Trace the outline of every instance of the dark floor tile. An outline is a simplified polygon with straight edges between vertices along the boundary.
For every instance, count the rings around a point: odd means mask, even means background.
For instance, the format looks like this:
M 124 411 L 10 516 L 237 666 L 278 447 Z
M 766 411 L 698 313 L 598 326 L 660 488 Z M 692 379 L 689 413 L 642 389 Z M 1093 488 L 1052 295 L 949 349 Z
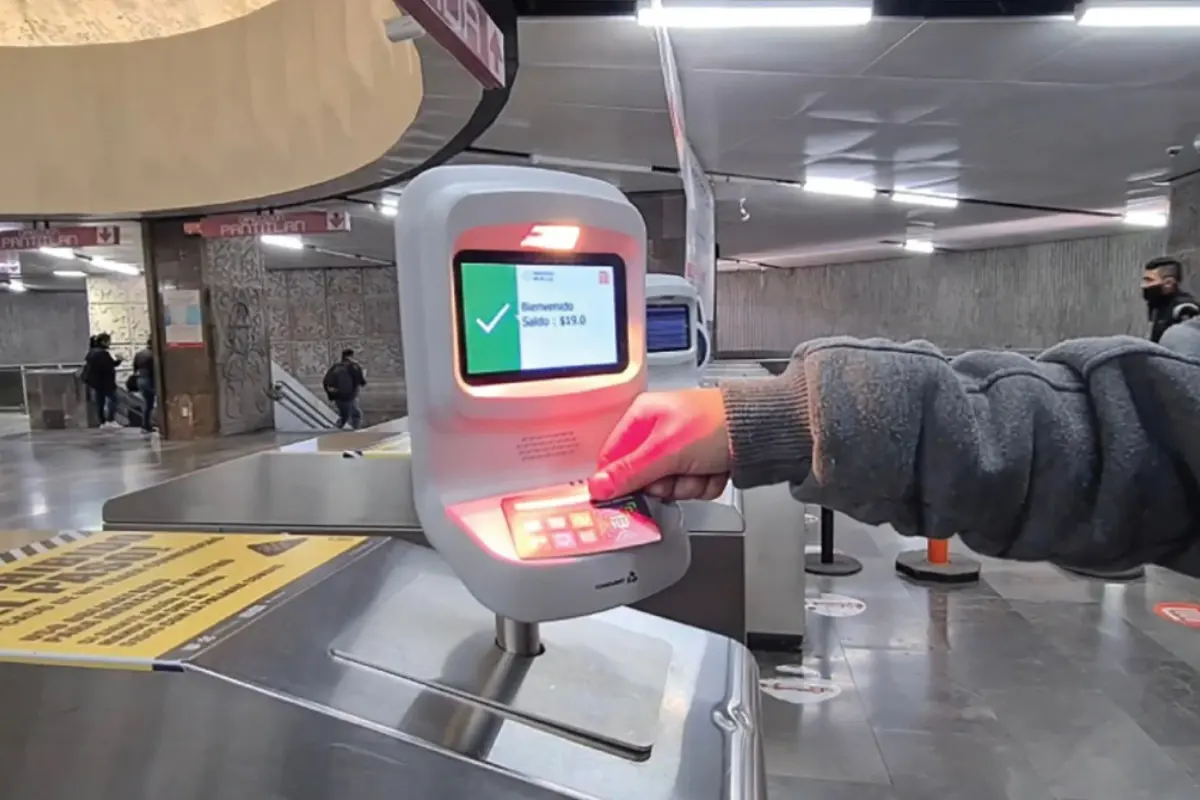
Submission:
M 949 677 L 947 666 L 948 654 L 926 651 L 846 649 L 846 658 L 871 725 L 877 730 L 1002 734 L 1003 729 L 999 724 L 994 710 L 989 707 L 980 692 L 961 686 Z
M 1096 690 L 1027 688 L 985 692 L 985 697 L 1016 744 L 1061 800 L 1178 800 L 1200 798 L 1200 785 L 1132 719 L 1101 692 Z
M 768 781 L 768 800 L 897 800 L 890 786 L 793 777 L 789 776 L 769 776 Z
M 1056 800 L 1048 785 L 1038 774 L 1017 746 L 1002 734 L 879 731 L 878 742 L 893 783 L 893 790 L 898 800 Z

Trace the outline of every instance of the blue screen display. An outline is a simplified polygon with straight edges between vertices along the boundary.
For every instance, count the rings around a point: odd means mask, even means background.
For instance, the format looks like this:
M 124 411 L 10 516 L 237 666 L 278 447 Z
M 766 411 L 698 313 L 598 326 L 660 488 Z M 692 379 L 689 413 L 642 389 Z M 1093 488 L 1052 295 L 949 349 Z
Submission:
M 680 304 L 678 305 L 649 305 L 646 310 L 647 322 L 647 352 L 652 353 L 687 351 L 691 345 L 691 323 L 688 305 Z

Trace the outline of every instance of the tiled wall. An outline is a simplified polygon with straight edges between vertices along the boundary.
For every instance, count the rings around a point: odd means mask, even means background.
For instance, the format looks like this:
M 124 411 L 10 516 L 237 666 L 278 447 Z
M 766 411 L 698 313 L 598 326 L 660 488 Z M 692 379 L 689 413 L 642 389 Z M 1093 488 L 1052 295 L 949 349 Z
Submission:
M 150 326 L 145 277 L 113 275 L 109 276 L 92 276 L 87 279 L 87 298 L 90 335 L 96 335 L 107 331 L 112 338 L 112 353 L 124 358 L 127 365 L 131 363 L 134 354 L 144 347 L 150 335 Z M 86 349 L 86 341 L 80 344 L 80 349 Z
M 88 336 L 88 305 L 86 296 L 82 291 L 67 292 L 29 292 L 22 294 L 0 292 L 0 365 L 79 363 L 86 353 Z
M 922 338 L 950 350 L 1001 347 L 1041 349 L 1067 338 L 1119 334 L 1146 335 L 1146 314 L 1139 290 L 1142 263 L 1165 252 L 1167 243 L 1162 231 L 1151 232 L 823 267 L 725 273 L 719 274 L 716 317 L 718 348 L 723 351 L 752 350 L 789 351 L 802 341 L 832 335 L 907 339 Z
M 324 373 L 344 348 L 352 348 L 365 369 L 368 383 L 361 400 L 368 423 L 403 416 L 406 412 L 396 269 L 392 267 L 341 267 L 337 268 L 272 270 L 267 272 L 268 313 L 272 358 L 320 396 L 324 396 L 320 386 Z

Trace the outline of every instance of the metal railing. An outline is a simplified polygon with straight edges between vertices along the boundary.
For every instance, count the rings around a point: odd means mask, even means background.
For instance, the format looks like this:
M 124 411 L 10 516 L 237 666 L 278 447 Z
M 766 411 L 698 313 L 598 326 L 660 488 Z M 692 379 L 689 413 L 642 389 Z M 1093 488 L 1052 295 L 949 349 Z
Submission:
M 69 362 L 65 363 L 40 363 L 0 365 L 0 411 L 11 412 L 28 413 L 27 386 L 27 373 L 35 371 L 78 371 L 82 366 L 82 362 Z
M 327 407 L 319 406 L 299 393 L 284 381 L 276 381 L 274 384 L 273 399 L 281 404 L 285 409 L 314 430 L 328 430 L 336 428 L 336 415 Z

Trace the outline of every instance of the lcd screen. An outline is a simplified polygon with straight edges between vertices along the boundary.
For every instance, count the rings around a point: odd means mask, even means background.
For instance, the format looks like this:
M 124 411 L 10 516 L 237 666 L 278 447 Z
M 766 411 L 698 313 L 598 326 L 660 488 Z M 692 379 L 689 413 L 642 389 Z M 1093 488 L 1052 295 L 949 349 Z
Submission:
M 621 372 L 628 365 L 624 262 L 613 254 L 544 255 L 519 252 L 465 251 L 455 257 L 454 272 L 457 309 L 459 369 L 468 384 L 491 384 Z
M 684 304 L 647 305 L 647 352 L 652 353 L 677 352 L 688 350 L 691 346 L 691 324 L 689 307 Z

